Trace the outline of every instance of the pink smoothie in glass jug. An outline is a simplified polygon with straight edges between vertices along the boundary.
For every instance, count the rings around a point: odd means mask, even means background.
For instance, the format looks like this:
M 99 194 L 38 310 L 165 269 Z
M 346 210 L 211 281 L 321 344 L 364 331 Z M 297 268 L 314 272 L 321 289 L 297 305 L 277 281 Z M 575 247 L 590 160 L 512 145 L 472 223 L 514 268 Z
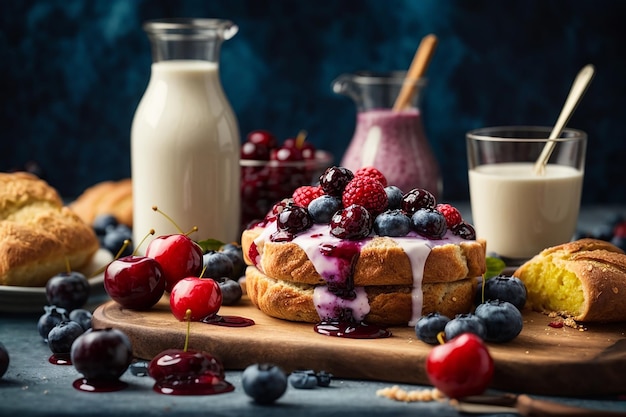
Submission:
M 366 166 L 374 166 L 384 174 L 389 184 L 399 187 L 404 193 L 414 188 L 425 188 L 437 197 L 441 195 L 442 187 L 439 166 L 424 132 L 420 110 L 417 104 L 420 94 L 416 94 L 410 108 L 398 111 L 391 109 L 404 80 L 404 72 L 383 74 L 359 73 L 340 76 L 333 85 L 334 91 L 352 97 L 357 106 L 356 126 L 353 137 L 342 158 L 341 165 L 353 171 Z M 424 84 L 422 79 L 418 85 Z

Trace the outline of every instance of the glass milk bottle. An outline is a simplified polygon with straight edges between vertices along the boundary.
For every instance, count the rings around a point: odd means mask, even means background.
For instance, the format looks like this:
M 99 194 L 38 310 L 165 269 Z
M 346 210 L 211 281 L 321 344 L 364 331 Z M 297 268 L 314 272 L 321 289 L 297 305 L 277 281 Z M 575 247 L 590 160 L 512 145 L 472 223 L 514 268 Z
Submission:
M 226 242 L 239 241 L 240 194 L 239 189 L 240 175 L 239 158 L 240 136 L 236 117 L 224 93 L 219 76 L 219 60 L 221 43 L 236 34 L 239 28 L 230 21 L 213 19 L 166 19 L 146 22 L 143 27 L 150 40 L 153 60 L 149 83 L 134 116 L 131 134 L 131 157 L 133 192 L 133 237 L 136 245 L 154 228 L 156 236 L 180 232 L 166 217 L 151 208 L 156 206 L 174 220 L 185 233 L 197 225 L 198 231 L 189 236 L 196 241 L 212 238 Z M 139 252 L 145 253 L 146 242 L 141 245 Z
M 356 127 L 351 141 L 342 159 L 341 165 L 353 171 L 365 166 L 374 166 L 384 174 L 390 185 L 395 185 L 405 192 L 417 187 L 426 189 L 438 197 L 442 195 L 442 184 L 439 165 L 433 153 L 429 142 L 424 132 L 419 104 L 425 80 L 421 79 L 416 82 L 415 92 L 408 107 L 398 110 L 392 109 L 405 80 L 406 72 L 389 72 L 383 73 L 357 72 L 338 76 L 333 83 L 333 92 L 351 97 L 357 108 Z

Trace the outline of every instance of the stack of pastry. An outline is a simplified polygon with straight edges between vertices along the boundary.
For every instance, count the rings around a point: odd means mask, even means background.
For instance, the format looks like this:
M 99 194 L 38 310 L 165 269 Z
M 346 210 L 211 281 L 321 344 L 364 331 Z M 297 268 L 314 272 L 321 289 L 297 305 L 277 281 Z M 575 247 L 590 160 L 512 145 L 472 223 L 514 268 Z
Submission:
M 59 272 L 66 271 L 68 264 L 71 269 L 80 270 L 87 265 L 99 247 L 99 243 L 91 227 L 72 211 L 64 206 L 60 197 L 55 189 L 34 175 L 22 172 L 0 174 L 0 285 L 17 286 L 44 286 L 49 278 Z

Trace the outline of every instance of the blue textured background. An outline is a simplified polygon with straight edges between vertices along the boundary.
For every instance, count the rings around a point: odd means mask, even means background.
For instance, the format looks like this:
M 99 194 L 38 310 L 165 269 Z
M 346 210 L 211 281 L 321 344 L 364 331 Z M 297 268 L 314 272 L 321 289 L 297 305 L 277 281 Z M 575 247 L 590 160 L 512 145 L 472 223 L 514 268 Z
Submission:
M 20 167 L 32 160 L 40 166 L 46 179 L 69 198 L 97 181 L 129 176 L 129 133 L 133 114 L 148 82 L 151 58 L 148 41 L 140 26 L 145 19 L 167 17 L 214 17 L 232 19 L 241 31 L 223 46 L 221 64 L 223 84 L 237 115 L 242 133 L 258 128 L 273 130 L 281 139 L 305 129 L 316 146 L 333 151 L 338 162 L 354 131 L 355 107 L 349 99 L 332 93 L 331 81 L 341 73 L 364 69 L 379 70 L 406 69 L 422 36 L 432 32 L 439 37 L 439 45 L 428 72 L 429 83 L 423 101 L 425 129 L 444 172 L 444 200 L 460 200 L 468 197 L 464 137 L 468 129 L 497 124 L 554 124 L 576 72 L 589 62 L 594 64 L 598 73 L 569 125 L 587 131 L 590 137 L 583 199 L 585 203 L 626 202 L 626 152 L 624 125 L 626 81 L 626 2 L 617 0 L 571 0 L 477 1 L 429 0 L 310 1 L 228 0 L 219 1 L 111 0 L 61 0 L 39 1 L 7 0 L 0 2 L 0 172 Z

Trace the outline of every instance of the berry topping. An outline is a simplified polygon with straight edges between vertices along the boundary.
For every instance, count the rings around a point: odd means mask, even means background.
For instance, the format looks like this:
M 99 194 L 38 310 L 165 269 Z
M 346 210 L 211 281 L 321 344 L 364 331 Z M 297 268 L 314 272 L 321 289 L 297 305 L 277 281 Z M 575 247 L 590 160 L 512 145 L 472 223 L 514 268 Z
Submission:
M 397 209 L 393 210 L 388 210 L 380 214 L 375 218 L 373 228 L 375 233 L 381 236 L 400 237 L 405 236 L 411 231 L 411 220 L 402 210 Z
M 342 196 L 344 189 L 349 182 L 354 178 L 354 174 L 348 168 L 334 166 L 326 169 L 324 173 L 319 177 L 320 185 L 326 194 L 339 197 Z
M 293 199 L 289 198 L 285 198 L 272 206 L 272 207 L 265 217 L 264 221 L 269 222 L 274 221 L 282 211 L 289 207 L 293 206 Z
M 444 331 L 446 340 L 450 340 L 464 333 L 472 333 L 484 340 L 486 335 L 486 327 L 482 318 L 470 313 L 465 314 L 458 314 L 445 325 Z
M 408 214 L 412 214 L 420 209 L 425 208 L 434 208 L 436 205 L 436 200 L 433 194 L 426 190 L 421 188 L 414 188 L 408 192 L 403 196 L 402 205 L 402 209 L 406 211 Z
M 447 231 L 446 220 L 443 214 L 432 208 L 421 208 L 412 215 L 411 220 L 413 229 L 419 234 L 430 239 L 441 239 Z
M 391 185 L 384 188 L 387 195 L 388 203 L 388 209 L 402 209 L 403 194 L 402 190 L 396 186 Z
M 476 234 L 475 230 L 472 225 L 463 221 L 462 222 L 454 226 L 451 230 L 453 234 L 458 236 L 466 240 L 476 240 Z
M 430 313 L 425 316 L 422 316 L 417 322 L 415 328 L 416 337 L 426 343 L 435 345 L 439 343 L 437 337 L 439 333 L 444 331 L 446 324 L 451 320 L 446 316 L 436 312 L 434 313 Z
M 301 186 L 294 191 L 292 196 L 294 204 L 302 207 L 307 208 L 312 200 L 325 194 L 321 187 L 317 186 Z
M 363 167 L 354 172 L 354 177 L 369 177 L 378 180 L 385 188 L 388 185 L 386 177 L 377 169 L 371 166 Z
M 374 215 L 376 215 L 386 210 L 388 203 L 387 195 L 383 185 L 377 180 L 370 177 L 365 176 L 361 177 L 356 177 L 347 184 L 342 195 L 342 201 L 344 208 L 353 204 L 357 204 L 363 206 Z
M 332 217 L 342 206 L 341 200 L 337 197 L 328 195 L 323 195 L 311 201 L 308 207 L 309 213 L 314 223 L 321 224 L 325 224 L 330 223 Z
M 277 226 L 279 230 L 294 234 L 301 232 L 309 228 L 314 224 L 306 208 L 295 205 L 288 208 L 287 208 L 280 213 L 277 218 Z
M 504 343 L 512 340 L 521 332 L 523 325 L 523 320 L 521 312 L 512 304 L 505 301 L 495 300 L 491 300 L 479 305 L 478 305 L 475 311 L 475 315 L 483 320 L 486 329 L 485 340 L 491 342 Z
M 362 206 L 354 204 L 338 211 L 333 216 L 330 223 L 330 233 L 334 236 L 342 239 L 355 240 L 363 239 L 371 233 L 372 227 L 372 221 L 370 213 Z
M 459 211 L 453 206 L 449 204 L 437 204 L 435 209 L 443 214 L 445 218 L 447 226 L 450 229 L 463 221 L 462 217 Z

